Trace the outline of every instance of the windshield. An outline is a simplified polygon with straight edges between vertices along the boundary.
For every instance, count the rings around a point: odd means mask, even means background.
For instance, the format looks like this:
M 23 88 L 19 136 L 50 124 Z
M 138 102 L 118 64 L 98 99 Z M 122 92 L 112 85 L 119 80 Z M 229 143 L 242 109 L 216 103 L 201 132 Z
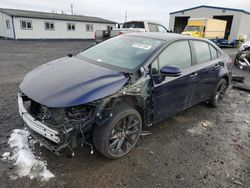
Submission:
M 76 56 L 80 58 L 85 58 L 93 60 L 99 64 L 103 64 L 117 67 L 122 69 L 126 69 L 133 70 L 139 66 L 153 53 L 155 49 L 159 47 L 163 42 L 163 41 L 155 39 L 133 36 L 129 36 L 123 35 L 108 40 L 103 42 L 88 49 L 80 53 Z
M 140 28 L 144 29 L 145 28 L 144 23 L 145 22 L 138 22 L 132 21 L 134 22 L 126 22 L 123 24 L 123 28 Z
M 186 26 L 184 31 L 200 31 L 200 26 Z

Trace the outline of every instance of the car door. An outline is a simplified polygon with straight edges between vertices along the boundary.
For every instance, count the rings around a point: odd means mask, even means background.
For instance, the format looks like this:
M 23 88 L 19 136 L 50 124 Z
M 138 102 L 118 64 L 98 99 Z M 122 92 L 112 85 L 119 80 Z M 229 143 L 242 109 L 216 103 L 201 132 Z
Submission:
M 165 49 L 151 65 L 151 74 L 154 86 L 153 94 L 154 108 L 154 120 L 159 121 L 179 111 L 189 107 L 190 101 L 190 96 L 192 96 L 193 89 L 192 88 L 192 84 L 195 80 L 194 74 L 192 66 L 192 54 L 190 49 L 189 40 L 184 40 L 182 41 L 178 41 L 171 44 Z M 182 68 L 182 74 L 177 77 L 163 77 L 160 73 L 160 69 L 167 65 L 173 65 Z
M 218 82 L 218 78 L 220 67 L 220 63 L 218 57 L 218 53 L 216 49 L 208 43 L 206 41 L 194 40 L 193 39 L 192 44 L 193 48 L 196 55 L 196 62 L 197 64 L 193 67 L 196 69 L 198 82 L 194 85 L 195 92 L 193 98 L 194 96 L 194 103 L 198 103 L 204 100 L 209 98 L 213 92 L 215 87 Z

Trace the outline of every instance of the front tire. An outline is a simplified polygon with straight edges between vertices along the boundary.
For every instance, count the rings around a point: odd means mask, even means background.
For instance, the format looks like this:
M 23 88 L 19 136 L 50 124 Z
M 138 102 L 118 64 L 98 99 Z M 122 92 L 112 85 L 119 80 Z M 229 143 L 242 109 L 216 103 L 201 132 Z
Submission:
M 110 159 L 114 159 L 121 158 L 132 150 L 138 141 L 141 134 L 142 128 L 142 120 L 140 115 L 137 110 L 134 109 L 129 106 L 124 104 L 119 105 L 114 107 L 113 111 L 111 112 L 113 115 L 109 121 L 102 125 L 98 125 L 94 128 L 93 139 L 94 144 L 97 150 L 101 153 L 106 157 Z
M 209 102 L 209 104 L 213 107 L 218 107 L 221 103 L 228 87 L 227 81 L 223 78 L 224 79 L 221 79 L 219 83 L 218 83 L 216 88 Z

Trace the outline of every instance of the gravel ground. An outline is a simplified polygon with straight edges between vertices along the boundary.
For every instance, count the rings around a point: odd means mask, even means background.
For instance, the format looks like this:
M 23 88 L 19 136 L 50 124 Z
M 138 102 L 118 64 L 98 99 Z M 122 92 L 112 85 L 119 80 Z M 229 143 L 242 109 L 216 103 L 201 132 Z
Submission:
M 224 187 L 250 187 L 250 93 L 235 90 L 230 87 L 222 105 L 218 108 L 211 108 L 203 103 L 195 106 L 146 130 L 152 134 L 142 137 L 134 150 L 122 159 L 111 161 L 106 159 L 96 151 L 92 156 L 87 148 L 78 148 L 74 158 L 70 158 L 66 153 L 59 157 L 41 147 L 36 147 L 34 151 L 40 157 L 48 162 L 48 169 L 56 175 L 49 182 L 42 182 L 36 179 L 21 178 L 16 180 L 10 180 L 9 175 L 13 169 L 13 165 L 0 160 L 0 187 L 109 187 Z M 16 96 L 19 84 L 25 74 L 37 66 L 70 53 L 76 53 L 93 44 L 91 41 L 16 41 L 0 40 L 0 147 L 0 156 L 9 149 L 7 141 L 13 129 L 24 127 L 17 111 L 17 100 Z M 245 75 L 246 83 L 250 83 L 250 72 L 234 69 L 235 73 Z M 237 49 L 224 49 L 232 58 L 237 53 Z

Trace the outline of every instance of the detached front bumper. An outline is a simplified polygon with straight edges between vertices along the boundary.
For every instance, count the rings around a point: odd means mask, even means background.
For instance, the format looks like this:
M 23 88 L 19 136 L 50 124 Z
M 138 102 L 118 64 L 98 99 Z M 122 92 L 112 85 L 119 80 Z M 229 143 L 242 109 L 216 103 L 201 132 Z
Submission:
M 36 133 L 46 138 L 56 144 L 59 144 L 61 140 L 62 139 L 58 136 L 60 135 L 58 131 L 52 129 L 41 122 L 32 117 L 25 108 L 21 94 L 22 93 L 18 93 L 18 105 L 19 113 L 24 122 L 28 129 L 30 129 Z

